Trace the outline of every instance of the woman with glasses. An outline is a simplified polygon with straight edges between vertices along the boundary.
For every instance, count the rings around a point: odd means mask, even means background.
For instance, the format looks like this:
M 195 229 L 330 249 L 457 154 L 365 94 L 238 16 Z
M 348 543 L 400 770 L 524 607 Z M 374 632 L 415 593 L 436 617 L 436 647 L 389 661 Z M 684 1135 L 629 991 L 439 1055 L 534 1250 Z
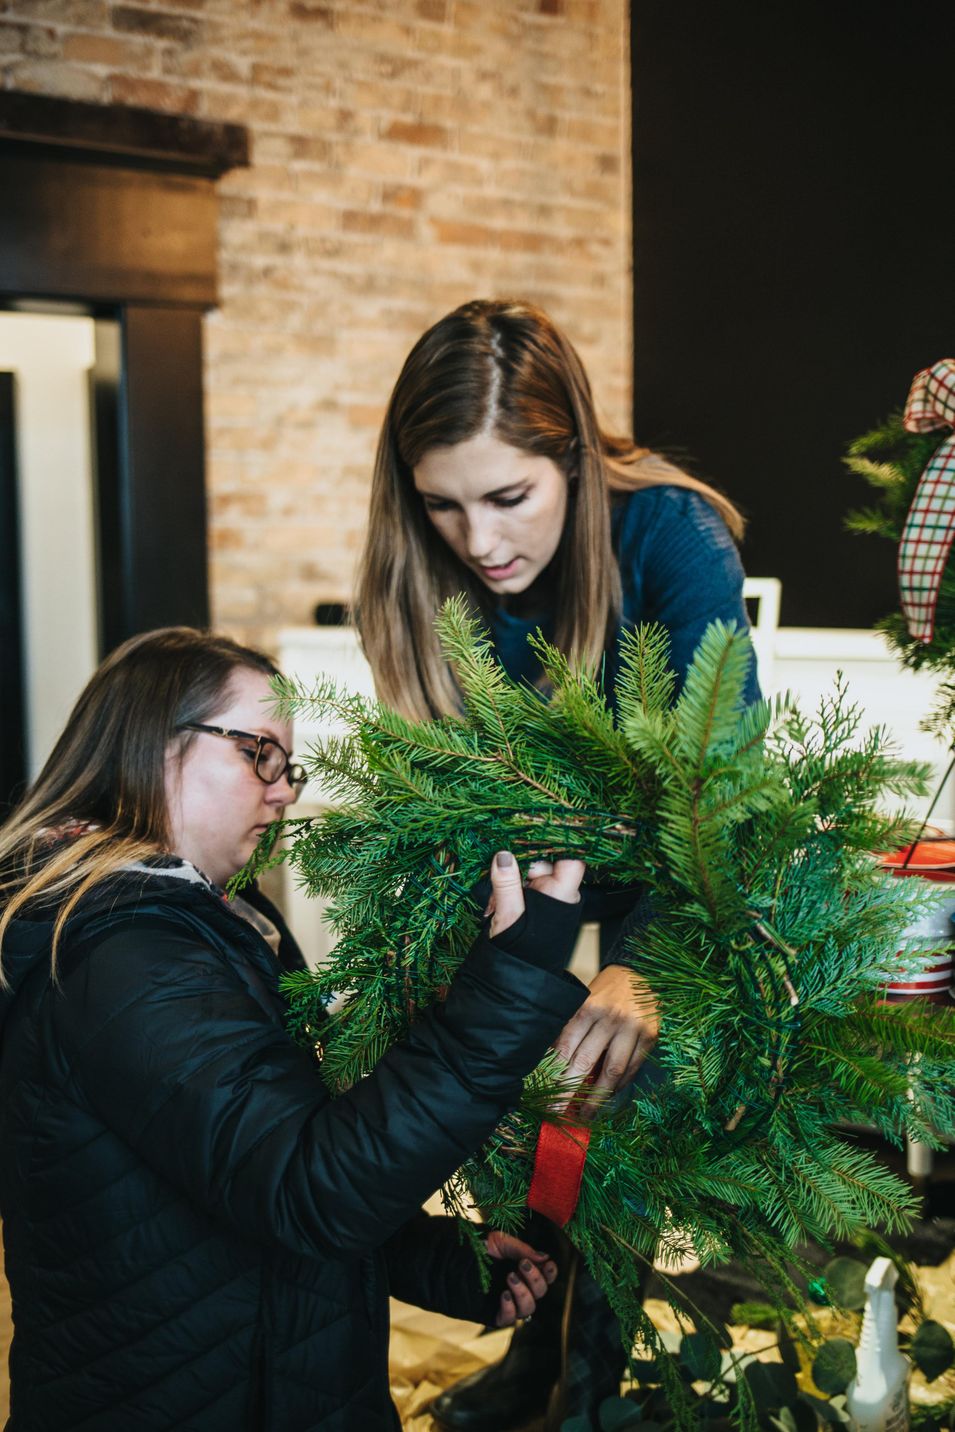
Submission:
M 562 971 L 579 921 L 580 862 L 560 862 L 524 892 L 514 860 L 505 851 L 494 860 L 489 921 L 441 1007 L 424 1015 L 366 1079 L 336 1099 L 329 1096 L 312 1053 L 291 1043 L 277 979 L 302 960 L 277 911 L 256 891 L 230 902 L 222 889 L 302 787 L 304 772 L 292 761 L 290 727 L 271 712 L 269 659 L 224 638 L 173 627 L 135 638 L 113 653 L 89 682 L 38 780 L 0 831 L 0 1211 L 13 1309 L 10 1432 L 239 1432 L 398 1428 L 387 1382 L 388 1293 L 457 1316 L 504 1325 L 531 1314 L 557 1273 L 552 1260 L 517 1239 L 489 1233 L 492 1291 L 482 1292 L 475 1260 L 449 1220 L 427 1218 L 419 1205 L 483 1141 L 520 1095 L 522 1082 L 586 994 Z

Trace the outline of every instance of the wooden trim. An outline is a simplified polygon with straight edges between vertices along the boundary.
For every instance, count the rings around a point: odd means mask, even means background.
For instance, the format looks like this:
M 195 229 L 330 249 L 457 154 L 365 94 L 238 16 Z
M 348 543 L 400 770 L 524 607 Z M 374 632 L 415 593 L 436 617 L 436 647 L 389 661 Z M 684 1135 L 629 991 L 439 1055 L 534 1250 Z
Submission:
M 134 633 L 159 625 L 208 623 L 201 344 L 202 314 L 216 303 L 217 235 L 216 178 L 230 168 L 249 163 L 245 128 L 118 106 L 102 106 L 7 91 L 0 98 L 0 300 L 69 300 L 97 314 L 120 319 L 124 363 L 119 378 L 107 324 L 99 334 L 93 385 L 97 438 L 102 642 L 106 650 Z
M 74 159 L 21 152 L 0 154 L 0 236 L 0 294 L 64 298 L 96 303 L 153 302 L 212 305 L 216 302 L 217 202 L 213 181 L 196 176 L 155 173 L 85 163 Z
M 0 152 L 13 150 L 77 155 L 78 151 L 102 164 L 116 163 L 137 168 L 152 168 L 215 179 L 232 168 L 249 165 L 249 134 L 244 126 L 206 121 L 133 107 L 109 106 L 11 91 L 0 92 Z

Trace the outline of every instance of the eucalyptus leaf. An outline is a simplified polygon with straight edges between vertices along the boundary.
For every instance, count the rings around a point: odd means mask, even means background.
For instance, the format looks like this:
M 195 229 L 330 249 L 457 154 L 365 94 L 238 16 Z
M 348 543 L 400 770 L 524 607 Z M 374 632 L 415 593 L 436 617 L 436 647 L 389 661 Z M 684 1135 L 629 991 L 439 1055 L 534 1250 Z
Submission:
M 655 1359 L 644 1359 L 630 1358 L 629 1363 L 629 1372 L 633 1379 L 644 1384 L 651 1383 L 655 1384 L 661 1381 L 659 1366 Z
M 857 1259 L 842 1255 L 832 1260 L 824 1269 L 824 1276 L 832 1301 L 838 1306 L 847 1310 L 861 1310 L 865 1303 L 864 1283 L 867 1270 L 867 1265 Z
M 839 1337 L 826 1340 L 818 1351 L 812 1365 L 812 1377 L 817 1389 L 828 1395 L 844 1393 L 856 1374 L 856 1357 L 854 1345 L 847 1339 Z
M 948 1369 L 955 1358 L 955 1344 L 946 1328 L 934 1320 L 925 1320 L 921 1324 L 911 1342 L 909 1350 L 911 1357 L 928 1382 L 932 1381 Z
M 733 1350 L 733 1338 L 728 1326 L 715 1318 L 707 1320 L 705 1330 L 716 1342 L 719 1348 L 725 1350 Z
M 797 1432 L 818 1432 L 818 1421 L 815 1409 L 804 1393 L 800 1392 L 790 1410 L 794 1416 Z
M 743 1369 L 743 1375 L 749 1387 L 758 1411 L 765 1416 L 784 1406 L 794 1403 L 798 1394 L 798 1388 L 792 1372 L 780 1364 L 752 1361 Z
M 642 1406 L 642 1411 L 645 1417 L 654 1421 L 660 1420 L 666 1427 L 672 1425 L 673 1419 L 673 1413 L 665 1388 L 659 1387 L 654 1389 Z
M 608 1397 L 601 1402 L 598 1411 L 598 1421 L 600 1432 L 624 1432 L 624 1429 L 633 1429 L 644 1426 L 641 1420 L 641 1408 L 633 1400 L 621 1397 Z
M 736 1432 L 736 1426 L 732 1419 L 732 1413 L 725 1403 L 715 1402 L 708 1398 L 701 1399 L 696 1409 L 698 1416 L 697 1426 L 700 1432 Z
M 769 1420 L 781 1432 L 797 1432 L 797 1425 L 795 1416 L 791 1409 L 787 1407 L 783 1407 L 779 1411 L 778 1415 L 771 1416 Z
M 712 1382 L 719 1376 L 722 1362 L 720 1349 L 716 1341 L 708 1332 L 694 1332 L 684 1336 L 680 1350 L 680 1361 L 689 1374 L 692 1381 Z
M 816 1426 L 820 1424 L 837 1429 L 843 1427 L 851 1421 L 846 1406 L 846 1398 L 842 1395 L 835 1396 L 829 1399 L 817 1397 L 805 1392 L 800 1392 L 800 1400 L 805 1401 L 816 1421 Z
M 830 1400 L 814 1396 L 808 1393 L 802 1392 L 799 1397 L 805 1400 L 808 1405 L 817 1425 L 821 1423 L 827 1426 L 838 1427 L 847 1420 L 846 1414 L 836 1405 L 840 1399 Z
M 782 1364 L 796 1375 L 800 1369 L 800 1361 L 795 1343 L 783 1321 L 779 1320 L 776 1324 L 777 1340 Z

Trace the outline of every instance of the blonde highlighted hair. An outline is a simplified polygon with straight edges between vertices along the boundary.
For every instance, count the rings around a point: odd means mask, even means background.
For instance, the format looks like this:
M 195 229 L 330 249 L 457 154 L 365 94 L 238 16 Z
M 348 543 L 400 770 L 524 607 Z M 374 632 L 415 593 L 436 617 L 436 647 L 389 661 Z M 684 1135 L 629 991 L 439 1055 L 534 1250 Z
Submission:
M 471 301 L 440 320 L 418 340 L 405 362 L 390 399 L 380 435 L 372 485 L 369 525 L 356 592 L 357 621 L 380 699 L 416 720 L 456 711 L 457 690 L 434 633 L 434 618 L 444 599 L 463 590 L 477 611 L 489 612 L 489 593 L 453 554 L 429 520 L 413 480 L 413 469 L 432 448 L 456 445 L 484 431 L 523 451 L 551 459 L 570 484 L 567 519 L 557 555 L 554 640 L 564 651 L 596 668 L 620 609 L 620 579 L 611 541 L 611 493 L 667 484 L 694 490 L 715 508 L 737 540 L 743 533 L 743 518 L 727 497 L 631 440 L 605 433 L 598 423 L 588 378 L 576 350 L 543 311 L 523 301 Z
M 124 867 L 167 849 L 168 821 L 165 792 L 165 765 L 168 748 L 184 724 L 207 721 L 223 703 L 232 674 L 240 667 L 274 676 L 276 668 L 267 656 L 224 637 L 185 627 L 171 627 L 136 636 L 117 648 L 102 664 L 84 689 L 39 777 L 0 829 L 0 946 L 11 919 L 37 904 L 56 908 L 52 960 L 67 920 L 85 894 Z M 195 738 L 188 732 L 179 736 L 181 755 Z

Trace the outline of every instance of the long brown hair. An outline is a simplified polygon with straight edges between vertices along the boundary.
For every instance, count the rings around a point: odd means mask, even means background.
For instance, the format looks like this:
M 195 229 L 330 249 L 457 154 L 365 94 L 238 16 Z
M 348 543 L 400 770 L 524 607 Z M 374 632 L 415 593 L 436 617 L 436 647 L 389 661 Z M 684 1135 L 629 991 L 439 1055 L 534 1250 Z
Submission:
M 165 791 L 165 761 L 169 745 L 181 725 L 207 721 L 221 704 L 234 670 L 244 667 L 272 676 L 277 670 L 267 656 L 225 637 L 185 627 L 171 627 L 136 636 L 117 648 L 101 665 L 85 687 L 38 778 L 0 830 L 0 898 L 5 902 L 0 922 L 0 942 L 11 919 L 37 898 L 59 902 L 54 929 L 54 954 L 63 926 L 82 895 L 125 865 L 165 850 L 169 836 Z M 180 751 L 183 755 L 194 737 L 184 732 Z
M 413 482 L 413 469 L 431 449 L 463 442 L 484 431 L 523 451 L 551 459 L 562 471 L 570 484 L 567 521 L 556 557 L 555 642 L 563 651 L 596 667 L 621 604 L 619 573 L 612 549 L 610 494 L 669 483 L 696 491 L 717 510 L 735 537 L 742 536 L 743 518 L 724 495 L 631 440 L 606 433 L 599 427 L 587 374 L 573 346 L 542 310 L 522 301 L 481 301 L 465 304 L 428 329 L 408 355 L 390 399 L 380 435 L 372 486 L 369 525 L 356 592 L 357 619 L 380 699 L 418 720 L 457 709 L 454 679 L 440 651 L 432 624 L 445 598 L 463 590 L 477 610 L 488 610 L 489 593 L 456 558 L 430 522 Z

